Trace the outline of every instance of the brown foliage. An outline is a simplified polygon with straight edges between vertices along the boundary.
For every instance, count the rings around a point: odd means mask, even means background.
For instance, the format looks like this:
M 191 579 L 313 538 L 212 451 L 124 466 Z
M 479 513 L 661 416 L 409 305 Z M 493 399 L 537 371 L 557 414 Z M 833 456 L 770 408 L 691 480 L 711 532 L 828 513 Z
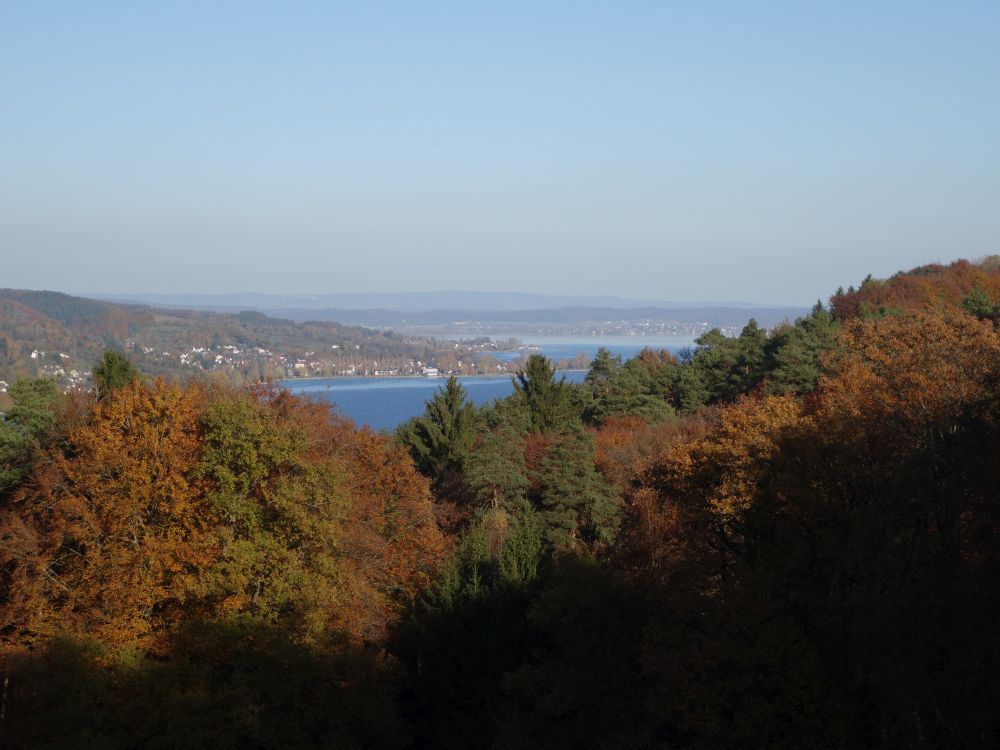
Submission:
M 800 407 L 794 398 L 787 396 L 755 397 L 743 397 L 734 404 L 719 408 L 698 418 L 689 418 L 673 429 L 671 439 L 657 456 L 637 473 L 630 512 L 633 538 L 639 529 L 642 539 L 632 538 L 632 544 L 644 548 L 650 560 L 663 556 L 649 530 L 674 526 L 681 517 L 689 543 L 696 529 L 726 535 L 733 534 L 743 513 L 752 506 L 770 461 L 779 453 L 782 435 L 800 419 Z M 666 545 L 677 544 L 676 539 L 663 539 Z
M 417 471 L 407 451 L 368 429 L 356 430 L 348 420 L 337 418 L 326 422 L 318 447 L 334 456 L 342 473 L 343 485 L 352 499 L 344 523 L 344 561 L 353 574 L 356 597 L 344 614 L 364 615 L 365 623 L 354 622 L 350 629 L 368 636 L 382 636 L 388 624 L 395 619 L 402 604 L 411 603 L 419 592 L 431 583 L 444 557 L 445 541 L 436 523 L 429 480 Z
M 651 373 L 656 373 L 665 366 L 670 365 L 677 365 L 678 361 L 670 352 L 664 349 L 654 349 L 646 346 L 637 356 L 638 361 Z
M 215 518 L 200 500 L 201 488 L 190 478 L 198 455 L 197 422 L 204 396 L 198 387 L 182 389 L 159 381 L 148 388 L 137 385 L 121 390 L 114 398 L 95 404 L 89 420 L 66 435 L 69 450 L 52 449 L 31 483 L 20 491 L 2 518 L 3 564 L 10 577 L 6 584 L 8 599 L 3 610 L 3 627 L 17 639 L 49 635 L 66 628 L 89 632 L 114 645 L 144 638 L 180 616 L 178 610 L 186 582 L 211 560 L 218 550 L 211 531 Z
M 996 447 L 995 434 L 997 374 L 1000 370 L 1000 338 L 989 323 L 954 313 L 924 313 L 865 322 L 855 321 L 846 327 L 842 337 L 843 352 L 833 364 L 831 374 L 823 380 L 813 411 L 815 427 L 807 442 L 824 458 L 819 467 L 839 465 L 840 479 L 829 484 L 840 487 L 848 504 L 857 503 L 859 498 L 880 493 L 900 495 L 920 504 L 919 510 L 949 556 L 956 559 L 962 554 L 962 538 L 981 533 L 971 530 L 995 514 Z
M 612 422 L 610 435 L 598 434 L 599 451 L 598 460 L 601 471 L 622 489 L 625 504 L 618 560 L 627 569 L 657 577 L 668 576 L 676 563 L 690 554 L 689 545 L 693 538 L 691 520 L 675 495 L 665 488 L 661 479 L 661 463 L 706 435 L 713 410 L 707 410 L 698 415 L 667 421 L 632 433 L 631 439 L 616 429 L 616 423 Z
M 1000 339 L 990 324 L 947 309 L 848 322 L 819 390 L 802 401 L 755 395 L 674 424 L 673 438 L 652 456 L 640 447 L 651 438 L 649 431 L 614 422 L 597 433 L 602 470 L 626 490 L 626 517 L 615 562 L 649 596 L 650 618 L 643 626 L 641 666 L 653 685 L 649 703 L 658 721 L 733 743 L 743 733 L 754 746 L 777 746 L 789 736 L 815 737 L 817 730 L 854 738 L 857 746 L 947 744 L 957 736 L 995 738 L 995 639 L 990 628 L 997 611 L 1000 455 L 998 384 Z
M 855 291 L 836 295 L 831 300 L 832 311 L 840 320 L 848 320 L 888 310 L 911 312 L 960 309 L 964 298 L 978 288 L 993 300 L 1000 299 L 1000 270 L 995 263 L 987 262 L 976 264 L 963 259 L 948 265 L 931 264 L 899 273 L 887 280 L 870 280 Z

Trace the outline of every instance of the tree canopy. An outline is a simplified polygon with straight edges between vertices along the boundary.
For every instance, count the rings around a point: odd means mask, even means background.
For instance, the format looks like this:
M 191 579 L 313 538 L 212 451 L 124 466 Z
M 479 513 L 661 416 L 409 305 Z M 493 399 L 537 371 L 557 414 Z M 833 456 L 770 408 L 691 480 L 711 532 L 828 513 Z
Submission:
M 109 350 L 105 352 L 100 361 L 92 368 L 92 375 L 94 386 L 99 398 L 106 398 L 116 391 L 123 388 L 139 378 L 139 373 L 126 356 L 118 352 Z
M 117 373 L 94 393 L 61 393 L 52 380 L 18 380 L 0 425 L 0 658 L 3 670 L 2 744 L 16 747 L 702 748 L 995 747 L 1000 739 L 1000 534 L 1000 340 L 995 313 L 997 263 L 922 268 L 834 295 L 832 306 L 766 331 L 751 320 L 737 336 L 709 330 L 685 353 L 646 351 L 626 361 L 600 350 L 582 384 L 569 384 L 543 356 L 529 357 L 510 397 L 477 408 L 450 378 L 419 415 L 391 437 L 360 429 L 320 404 L 265 385 L 242 389 L 203 381 L 142 381 L 114 356 L 97 377 Z

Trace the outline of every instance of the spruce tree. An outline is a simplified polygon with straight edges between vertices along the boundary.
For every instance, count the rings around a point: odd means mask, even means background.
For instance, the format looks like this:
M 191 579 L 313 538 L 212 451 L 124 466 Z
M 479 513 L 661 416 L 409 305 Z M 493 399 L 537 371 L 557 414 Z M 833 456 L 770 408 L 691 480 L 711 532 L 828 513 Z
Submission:
M 556 436 L 548 447 L 536 473 L 534 484 L 540 488 L 537 498 L 539 510 L 546 529 L 547 538 L 551 545 L 559 549 L 570 549 L 610 543 L 614 539 L 618 521 L 618 503 L 614 491 L 597 470 L 594 464 L 594 437 L 588 432 L 578 427 Z
M 622 367 L 621 356 L 612 356 L 611 351 L 604 347 L 600 347 L 595 357 L 590 364 L 590 368 L 585 378 L 585 382 L 596 395 L 606 394 L 610 388 L 611 382 L 617 371 Z
M 410 421 L 402 428 L 401 437 L 410 450 L 419 470 L 427 476 L 437 481 L 441 481 L 450 475 L 455 475 L 461 472 L 475 439 L 475 406 L 469 401 L 465 390 L 453 374 L 427 403 L 424 414 Z
M 572 407 L 570 396 L 571 388 L 564 375 L 557 381 L 554 369 L 549 359 L 541 355 L 532 355 L 528 360 L 523 371 L 518 374 L 513 382 L 516 395 L 526 407 L 530 415 L 531 428 L 534 432 L 545 433 L 553 430 L 567 422 L 571 415 Z
M 108 350 L 104 354 L 101 360 L 93 367 L 92 374 L 93 383 L 99 399 L 105 399 L 116 391 L 129 385 L 140 377 L 138 372 L 127 357 L 119 352 Z
M 487 433 L 475 451 L 471 453 L 467 462 L 467 473 L 469 486 L 481 507 L 514 511 L 524 507 L 527 491 L 530 485 L 521 437 L 509 431 Z

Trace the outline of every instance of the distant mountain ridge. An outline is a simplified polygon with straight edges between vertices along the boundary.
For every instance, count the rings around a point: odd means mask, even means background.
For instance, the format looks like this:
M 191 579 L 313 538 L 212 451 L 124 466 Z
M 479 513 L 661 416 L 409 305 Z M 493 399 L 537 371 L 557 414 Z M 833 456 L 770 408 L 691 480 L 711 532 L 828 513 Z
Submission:
M 764 308 L 770 306 L 743 302 L 698 301 L 679 302 L 606 296 L 541 294 L 516 292 L 438 291 L 397 293 L 387 292 L 355 292 L 312 295 L 280 295 L 250 292 L 223 294 L 128 294 L 94 293 L 81 296 L 114 302 L 137 303 L 155 306 L 229 311 L 250 309 L 263 311 L 294 310 L 384 310 L 398 312 L 426 312 L 440 310 L 453 310 L 487 312 L 585 307 L 623 309 L 646 308 L 683 309 L 698 308 Z
M 613 297 L 582 297 L 518 293 L 431 292 L 427 293 L 353 293 L 307 296 L 268 295 L 255 293 L 208 295 L 131 295 L 114 299 L 127 304 L 148 304 L 164 308 L 198 309 L 227 314 L 251 310 L 300 323 L 318 321 L 385 329 L 414 330 L 427 328 L 442 329 L 454 324 L 478 323 L 487 326 L 515 327 L 519 324 L 530 325 L 576 326 L 612 322 L 645 320 L 682 325 L 706 325 L 727 328 L 741 326 L 751 317 L 766 328 L 794 319 L 809 312 L 805 307 L 753 305 L 749 303 L 721 303 L 713 302 L 675 303 Z M 323 305 L 337 300 L 339 305 Z
M 743 326 L 752 317 L 762 326 L 771 327 L 786 321 L 790 322 L 808 312 L 808 308 L 780 307 L 700 307 L 678 308 L 647 307 L 625 308 L 573 306 L 571 307 L 489 311 L 445 309 L 413 312 L 406 312 L 384 309 L 351 310 L 347 309 L 278 309 L 270 311 L 273 315 L 299 322 L 314 321 L 335 321 L 343 324 L 382 328 L 406 329 L 447 326 L 451 324 L 474 322 L 510 326 L 520 324 L 536 325 L 547 324 L 562 326 L 627 321 L 633 322 L 644 321 L 669 322 L 688 325 L 705 324 L 721 327 Z

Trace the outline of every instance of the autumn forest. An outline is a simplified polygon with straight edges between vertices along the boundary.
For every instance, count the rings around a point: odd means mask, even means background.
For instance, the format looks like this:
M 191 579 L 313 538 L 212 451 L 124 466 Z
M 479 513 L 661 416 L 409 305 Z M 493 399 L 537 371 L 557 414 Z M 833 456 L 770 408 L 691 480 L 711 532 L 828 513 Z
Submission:
M 476 408 L 452 378 L 418 415 L 389 436 L 357 427 L 330 409 L 266 383 L 244 388 L 202 378 L 169 381 L 141 377 L 122 353 L 108 352 L 94 369 L 94 389 L 63 394 L 52 380 L 23 378 L 12 384 L 0 431 L 0 747 L 49 748 L 997 748 L 1000 730 L 1000 258 L 918 268 L 842 290 L 797 321 L 768 330 L 750 320 L 738 337 L 710 331 L 680 357 L 651 349 L 628 361 L 599 352 L 582 384 L 567 383 L 541 355 L 529 358 L 509 398 Z

